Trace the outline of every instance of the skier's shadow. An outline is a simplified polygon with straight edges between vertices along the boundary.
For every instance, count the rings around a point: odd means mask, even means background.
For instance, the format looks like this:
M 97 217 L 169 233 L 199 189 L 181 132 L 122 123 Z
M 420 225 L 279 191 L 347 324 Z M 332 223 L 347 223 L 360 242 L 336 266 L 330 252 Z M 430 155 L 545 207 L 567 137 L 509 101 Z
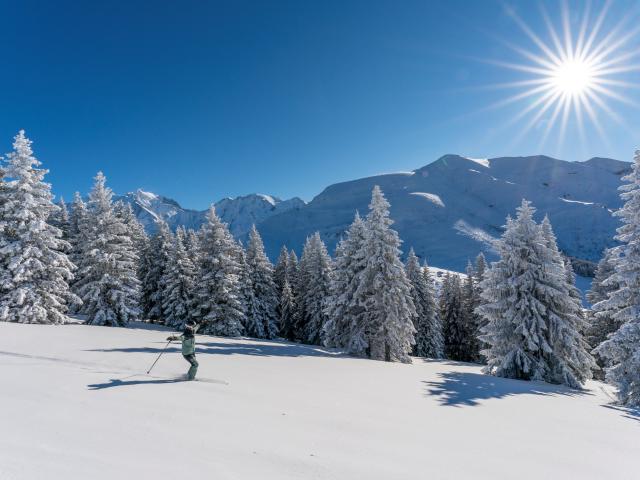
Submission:
M 564 396 L 592 395 L 588 391 L 571 389 L 565 386 L 532 381 L 516 380 L 468 372 L 447 372 L 438 374 L 439 379 L 434 381 L 423 381 L 426 387 L 426 396 L 436 396 L 442 406 L 477 406 L 484 400 L 504 398 L 517 395 Z
M 103 383 L 91 384 L 87 386 L 89 390 L 99 390 L 108 388 L 117 387 L 137 385 L 160 384 L 165 384 L 182 382 L 182 379 L 162 379 L 140 380 L 112 379 L 110 379 L 109 382 Z

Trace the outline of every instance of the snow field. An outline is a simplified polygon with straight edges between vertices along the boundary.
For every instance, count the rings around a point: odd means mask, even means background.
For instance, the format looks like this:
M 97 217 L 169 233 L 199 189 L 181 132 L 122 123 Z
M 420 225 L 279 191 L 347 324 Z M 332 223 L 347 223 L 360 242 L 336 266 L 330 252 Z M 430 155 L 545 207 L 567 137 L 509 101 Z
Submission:
M 639 416 L 609 406 L 610 387 L 591 381 L 583 393 L 558 386 L 483 376 L 476 365 L 417 359 L 410 365 L 349 358 L 335 351 L 285 342 L 198 336 L 199 377 L 228 381 L 229 385 L 171 381 L 188 369 L 175 344 L 160 360 L 150 376 L 143 375 L 165 344 L 168 332 L 160 329 L 92 327 L 80 325 L 48 326 L 0 323 L 0 404 L 0 476 L 3 480 L 147 478 L 157 480 L 188 476 L 221 479 L 339 479 L 348 478 L 393 479 L 418 478 L 447 479 L 634 478 L 640 467 Z

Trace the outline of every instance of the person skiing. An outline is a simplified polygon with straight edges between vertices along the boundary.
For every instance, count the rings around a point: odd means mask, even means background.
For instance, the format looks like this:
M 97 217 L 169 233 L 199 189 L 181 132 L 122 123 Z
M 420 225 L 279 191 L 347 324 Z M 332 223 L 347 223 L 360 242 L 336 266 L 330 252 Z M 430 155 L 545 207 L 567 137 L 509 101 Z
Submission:
M 185 324 L 183 334 L 179 336 L 173 335 L 167 338 L 168 341 L 176 341 L 181 340 L 182 344 L 182 356 L 189 362 L 191 366 L 188 371 L 187 376 L 187 380 L 194 380 L 199 365 L 196 359 L 195 350 L 195 334 L 199 327 L 199 325 L 194 322 L 190 321 Z

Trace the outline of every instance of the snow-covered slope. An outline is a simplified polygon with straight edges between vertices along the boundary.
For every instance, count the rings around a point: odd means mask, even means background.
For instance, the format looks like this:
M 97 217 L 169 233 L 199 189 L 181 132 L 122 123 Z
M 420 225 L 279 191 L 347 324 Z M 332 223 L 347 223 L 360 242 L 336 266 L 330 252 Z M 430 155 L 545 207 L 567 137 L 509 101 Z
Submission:
M 539 218 L 548 213 L 558 237 L 560 248 L 569 255 L 577 258 L 594 261 L 599 259 L 603 248 L 611 245 L 617 222 L 611 214 L 620 204 L 617 188 L 620 184 L 620 175 L 628 169 L 629 163 L 599 158 L 579 163 L 562 161 L 543 156 L 484 159 L 470 159 L 455 155 L 446 155 L 438 160 L 409 174 L 403 173 L 382 175 L 331 185 L 303 208 L 270 217 L 259 226 L 269 254 L 273 258 L 282 244 L 300 250 L 306 236 L 318 229 L 331 250 L 352 220 L 355 210 L 366 213 L 372 187 L 379 184 L 392 205 L 391 214 L 407 251 L 412 245 L 419 256 L 427 258 L 431 265 L 462 271 L 468 259 L 473 259 L 481 249 L 491 257 L 491 241 L 501 234 L 506 216 L 513 213 L 524 197 L 538 208 Z
M 198 336 L 199 375 L 220 383 L 172 381 L 188 366 L 174 346 L 160 360 L 150 376 L 143 374 L 166 344 L 166 331 L 69 325 L 59 327 L 0 323 L 0 426 L 0 477 L 4 480 L 81 480 L 209 478 L 218 480 L 433 479 L 635 479 L 640 468 L 639 418 L 607 406 L 609 387 L 591 381 L 586 392 L 574 392 L 558 386 L 484 376 L 476 366 L 454 362 L 417 360 L 410 366 L 343 357 L 333 351 L 283 342 Z
M 224 222 L 228 223 L 232 234 L 239 238 L 244 238 L 254 223 L 258 224 L 273 215 L 304 206 L 304 202 L 298 198 L 294 198 L 284 201 L 272 196 L 259 194 L 252 194 L 234 198 L 225 198 L 214 204 L 217 212 Z M 172 229 L 180 226 L 196 229 L 200 227 L 205 219 L 206 211 L 200 211 L 184 209 L 174 200 L 140 189 L 115 198 L 118 200 L 122 200 L 131 204 L 137 217 L 142 223 L 148 232 L 154 232 L 157 228 L 157 220 L 165 220 Z
M 604 158 L 594 158 L 585 162 L 568 162 L 543 156 L 479 159 L 448 155 L 415 171 L 382 175 L 331 185 L 307 204 L 298 198 L 283 201 L 272 196 L 256 194 L 218 201 L 215 208 L 237 238 L 244 239 L 252 224 L 256 224 L 262 234 L 269 257 L 275 261 L 282 244 L 300 251 L 306 237 L 318 230 L 331 251 L 350 223 L 356 210 L 366 213 L 372 187 L 379 184 L 392 204 L 391 213 L 406 249 L 413 246 L 419 256 L 427 259 L 431 265 L 459 271 L 482 250 L 492 259 L 491 244 L 501 233 L 507 215 L 512 214 L 523 198 L 531 200 L 538 209 L 540 219 L 545 213 L 550 216 L 562 250 L 572 257 L 593 262 L 599 259 L 604 248 L 611 245 L 618 222 L 611 213 L 621 205 L 617 189 L 620 184 L 620 177 L 628 171 L 630 163 Z M 203 223 L 205 212 L 183 209 L 175 200 L 139 190 L 121 197 L 132 204 L 138 217 L 149 231 L 154 231 L 156 219 L 165 219 L 173 229 L 179 225 L 197 228 Z

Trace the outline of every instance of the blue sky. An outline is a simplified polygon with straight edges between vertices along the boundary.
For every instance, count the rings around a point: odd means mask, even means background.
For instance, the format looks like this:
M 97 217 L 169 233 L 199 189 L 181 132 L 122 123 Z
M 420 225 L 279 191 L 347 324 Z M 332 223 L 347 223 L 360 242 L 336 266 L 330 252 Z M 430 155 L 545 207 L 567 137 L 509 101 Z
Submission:
M 488 62 L 527 62 L 503 40 L 539 52 L 507 11 L 511 8 L 546 42 L 550 40 L 536 1 L 502 3 L 493 0 L 307 2 L 119 1 L 105 2 L 1 1 L 0 57 L 3 66 L 0 78 L 0 151 L 8 151 L 16 131 L 23 127 L 34 141 L 35 152 L 49 170 L 55 193 L 70 198 L 75 190 L 87 192 L 97 171 L 103 170 L 116 193 L 142 188 L 174 198 L 186 207 L 201 209 L 221 197 L 257 192 L 286 197 L 297 195 L 308 200 L 332 183 L 379 173 L 416 169 L 449 152 L 477 157 L 546 154 L 573 161 L 600 155 L 629 160 L 640 141 L 640 108 L 617 101 L 606 101 L 621 123 L 598 112 L 606 142 L 588 126 L 583 141 L 572 116 L 561 146 L 553 134 L 543 146 L 539 141 L 552 109 L 522 135 L 527 119 L 508 123 L 533 100 L 529 98 L 495 109 L 485 108 L 520 90 L 484 86 L 529 79 L 532 75 Z M 638 1 L 615 1 L 602 26 L 603 36 L 628 15 L 627 31 L 638 25 Z M 585 2 L 568 2 L 571 23 L 577 30 Z M 616 93 L 640 103 L 639 89 L 617 86 Z M 560 24 L 559 2 L 546 2 L 551 20 Z M 624 45 L 625 52 L 640 48 L 637 34 Z M 640 72 L 634 70 L 620 77 L 632 81 Z M 593 2 L 597 14 L 603 3 Z

